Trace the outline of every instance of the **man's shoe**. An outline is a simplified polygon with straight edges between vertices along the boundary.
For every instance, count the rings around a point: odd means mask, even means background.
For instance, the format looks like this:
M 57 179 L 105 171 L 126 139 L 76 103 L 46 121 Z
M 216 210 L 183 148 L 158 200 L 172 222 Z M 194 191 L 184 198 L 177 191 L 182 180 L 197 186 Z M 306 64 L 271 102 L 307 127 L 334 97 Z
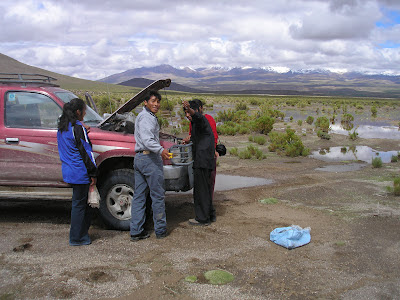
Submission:
M 195 219 L 189 219 L 188 223 L 191 225 L 196 226 L 206 226 L 210 225 L 210 222 L 200 222 Z
M 139 234 L 135 235 L 131 235 L 130 240 L 134 242 L 135 241 L 137 241 L 151 237 L 150 236 L 150 235 L 147 231 L 143 231 Z
M 211 223 L 212 222 L 216 222 L 216 216 L 214 216 L 210 218 Z
M 167 237 L 167 232 L 166 231 L 160 234 L 156 234 L 156 238 L 158 239 L 162 239 L 166 237 Z

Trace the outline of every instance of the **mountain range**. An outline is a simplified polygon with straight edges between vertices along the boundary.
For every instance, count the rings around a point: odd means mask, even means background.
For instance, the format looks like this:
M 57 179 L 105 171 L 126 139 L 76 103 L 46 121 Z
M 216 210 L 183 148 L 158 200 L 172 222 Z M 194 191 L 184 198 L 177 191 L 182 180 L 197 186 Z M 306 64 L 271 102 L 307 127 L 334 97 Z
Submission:
M 46 75 L 57 78 L 57 82 L 61 87 L 72 90 L 93 90 L 130 91 L 133 87 L 138 88 L 147 86 L 156 79 L 172 78 L 170 90 L 194 93 L 217 93 L 291 95 L 344 96 L 355 97 L 400 98 L 400 76 L 378 75 L 369 75 L 357 73 L 348 73 L 340 74 L 322 70 L 296 72 L 278 73 L 270 69 L 254 68 L 200 68 L 196 69 L 186 68 L 175 68 L 169 65 L 164 65 L 132 69 L 109 76 L 99 81 L 87 80 L 60 74 L 22 63 L 12 58 L 0 53 L 0 73 L 34 73 Z
M 247 94 L 299 95 L 332 96 L 377 97 L 400 98 L 400 76 L 393 76 L 380 74 L 372 75 L 350 72 L 340 74 L 324 70 L 291 71 L 284 73 L 278 73 L 271 69 L 257 68 L 200 68 L 196 69 L 186 68 L 178 68 L 168 65 L 159 65 L 161 66 L 135 68 L 103 78 L 99 81 L 110 83 L 132 86 L 136 86 L 144 78 L 152 81 L 163 78 L 171 78 L 173 83 L 179 84 L 176 90 L 190 92 L 201 92 Z

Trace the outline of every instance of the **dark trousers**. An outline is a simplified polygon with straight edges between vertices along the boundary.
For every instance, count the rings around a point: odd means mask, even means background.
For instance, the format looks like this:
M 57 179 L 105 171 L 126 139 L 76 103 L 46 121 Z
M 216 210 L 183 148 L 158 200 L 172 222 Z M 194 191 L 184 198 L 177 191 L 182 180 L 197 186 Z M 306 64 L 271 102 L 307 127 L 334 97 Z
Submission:
M 195 219 L 199 222 L 203 223 L 207 223 L 211 221 L 211 219 L 215 218 L 215 210 L 212 203 L 212 194 L 213 192 L 211 188 L 211 174 L 212 170 L 208 169 L 200 168 L 194 168 L 194 190 L 193 194 L 194 200 L 194 206 L 196 218 Z
M 88 200 L 89 184 L 72 184 L 73 190 L 72 202 L 71 215 L 71 220 L 70 235 L 69 244 L 72 246 L 86 245 L 91 244 L 91 241 L 88 232 L 90 226 L 91 220 L 91 209 L 87 202 Z

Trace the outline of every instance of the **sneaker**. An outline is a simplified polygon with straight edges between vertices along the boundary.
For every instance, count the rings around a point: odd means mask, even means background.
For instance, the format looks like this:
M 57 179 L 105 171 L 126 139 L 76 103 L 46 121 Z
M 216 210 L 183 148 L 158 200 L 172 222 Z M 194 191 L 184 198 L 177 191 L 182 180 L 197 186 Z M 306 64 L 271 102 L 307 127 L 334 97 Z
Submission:
M 167 232 L 166 231 L 160 234 L 156 234 L 156 238 L 158 239 L 162 239 L 166 237 L 167 237 Z
M 151 237 L 150 236 L 150 235 L 147 231 L 143 231 L 139 234 L 135 235 L 131 235 L 130 240 L 134 242 L 135 241 L 137 241 Z
M 196 226 L 206 226 L 210 225 L 210 222 L 200 222 L 195 219 L 189 219 L 188 223 L 191 225 Z

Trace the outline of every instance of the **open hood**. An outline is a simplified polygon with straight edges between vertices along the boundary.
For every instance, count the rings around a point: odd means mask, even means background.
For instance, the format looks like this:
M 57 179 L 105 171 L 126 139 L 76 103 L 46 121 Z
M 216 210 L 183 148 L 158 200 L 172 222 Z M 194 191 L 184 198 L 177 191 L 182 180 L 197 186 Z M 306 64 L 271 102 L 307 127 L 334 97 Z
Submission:
M 155 90 L 157 91 L 166 87 L 169 87 L 171 83 L 171 79 L 166 79 L 164 80 L 159 80 L 155 81 L 151 84 L 142 90 L 132 98 L 120 107 L 108 117 L 100 123 L 99 122 L 98 127 L 102 128 L 104 124 L 109 123 L 113 123 L 118 115 L 125 113 L 130 112 L 135 108 L 141 103 L 144 101 L 145 96 L 149 90 Z

